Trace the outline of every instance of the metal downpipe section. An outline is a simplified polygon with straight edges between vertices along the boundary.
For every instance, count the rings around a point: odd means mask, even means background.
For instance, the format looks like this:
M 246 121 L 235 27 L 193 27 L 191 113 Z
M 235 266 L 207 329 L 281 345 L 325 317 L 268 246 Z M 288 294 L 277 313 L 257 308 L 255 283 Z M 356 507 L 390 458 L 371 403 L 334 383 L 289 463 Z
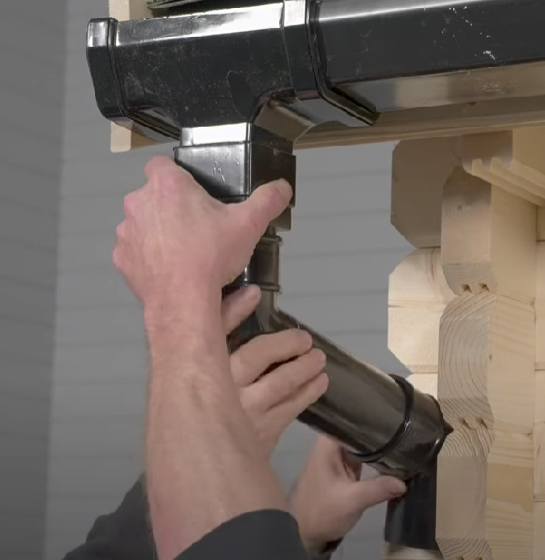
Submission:
M 277 299 L 280 289 L 280 253 L 281 239 L 277 234 L 278 229 L 291 230 L 291 208 L 295 204 L 293 199 L 291 205 L 275 224 L 271 225 L 256 247 L 250 263 L 238 279 L 224 289 L 225 294 L 252 284 L 261 287 L 262 298 L 257 310 L 227 338 L 231 352 L 257 336 L 293 328 L 306 330 L 312 337 L 314 347 L 321 349 L 327 357 L 328 390 L 298 418 L 302 423 L 337 440 L 352 457 L 372 466 L 380 473 L 397 477 L 407 482 L 409 491 L 406 496 L 389 504 L 385 536 L 390 543 L 424 549 L 437 549 L 435 537 L 435 474 L 437 456 L 451 429 L 444 420 L 438 404 L 432 397 L 417 391 L 401 377 L 387 375 L 349 353 L 294 317 L 278 308 Z M 295 158 L 290 144 L 252 125 L 242 124 L 237 126 L 185 131 L 182 135 L 181 146 L 175 150 L 175 161 L 193 175 L 211 196 L 226 203 L 235 203 L 247 199 L 258 186 L 282 176 L 295 186 Z

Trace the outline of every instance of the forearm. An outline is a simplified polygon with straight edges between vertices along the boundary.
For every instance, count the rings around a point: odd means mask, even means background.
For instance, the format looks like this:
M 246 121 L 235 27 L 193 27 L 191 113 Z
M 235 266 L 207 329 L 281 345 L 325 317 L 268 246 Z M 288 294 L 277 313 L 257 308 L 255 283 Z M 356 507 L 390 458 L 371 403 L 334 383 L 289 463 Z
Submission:
M 268 509 L 288 509 L 281 489 L 271 471 L 266 457 L 261 451 L 251 424 L 243 410 L 231 374 L 225 336 L 221 327 L 220 306 L 211 305 L 209 297 L 180 316 L 169 318 L 168 328 L 156 317 L 151 319 L 150 342 L 153 372 L 150 391 L 147 445 L 147 481 L 151 516 L 159 559 L 170 560 L 218 526 L 246 512 Z

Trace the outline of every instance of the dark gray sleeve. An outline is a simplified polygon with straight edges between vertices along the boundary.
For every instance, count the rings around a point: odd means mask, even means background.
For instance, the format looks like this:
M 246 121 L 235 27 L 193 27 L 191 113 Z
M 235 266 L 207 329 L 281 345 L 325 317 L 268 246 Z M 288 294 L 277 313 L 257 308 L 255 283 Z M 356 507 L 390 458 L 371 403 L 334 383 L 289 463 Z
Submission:
M 324 552 L 317 556 L 313 556 L 311 560 L 331 560 L 333 553 L 334 555 L 335 550 L 328 552 Z
M 331 560 L 334 553 L 335 553 L 342 542 L 342 540 L 340 540 L 329 544 L 325 550 L 321 554 L 312 556 L 312 560 Z
M 64 560 L 156 560 L 155 547 L 149 520 L 149 511 L 144 481 L 142 476 L 126 495 L 120 505 L 113 513 L 99 517 L 95 522 L 83 544 L 65 556 Z
M 294 518 L 288 513 L 274 510 L 267 510 L 242 515 L 222 525 L 204 537 L 180 555 L 176 560 L 233 560 L 310 560 L 299 535 L 298 525 Z

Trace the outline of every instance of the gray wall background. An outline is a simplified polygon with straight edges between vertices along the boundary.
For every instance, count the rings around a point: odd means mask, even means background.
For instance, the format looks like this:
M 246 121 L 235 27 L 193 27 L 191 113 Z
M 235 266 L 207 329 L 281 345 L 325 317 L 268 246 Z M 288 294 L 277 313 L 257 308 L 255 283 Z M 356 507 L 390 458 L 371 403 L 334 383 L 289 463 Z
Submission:
M 107 15 L 107 0 L 66 0 L 66 46 L 63 42 L 63 0 L 47 0 L 47 10 L 22 2 L 3 10 L 0 56 L 21 61 L 12 80 L 0 84 L 5 100 L 1 115 L 3 142 L 0 165 L 5 181 L 0 187 L 0 326 L 9 336 L 0 338 L 3 371 L 0 383 L 0 441 L 2 448 L 0 495 L 19 505 L 20 511 L 2 510 L 5 501 L 0 499 L 0 558 L 36 559 L 44 542 L 46 560 L 60 560 L 67 551 L 81 543 L 96 517 L 115 508 L 140 472 L 147 368 L 141 310 L 110 262 L 116 226 L 122 219 L 123 196 L 144 183 L 143 167 L 152 154 L 169 152 L 165 147 L 119 155 L 109 153 L 109 126 L 97 111 L 85 58 L 85 32 L 88 19 Z M 392 373 L 403 373 L 403 368 L 387 350 L 387 278 L 410 248 L 389 224 L 391 144 L 300 152 L 299 158 L 298 202 L 292 232 L 285 235 L 282 260 L 283 306 L 359 356 Z M 309 430 L 295 423 L 284 436 L 272 463 L 288 488 L 295 480 L 314 437 Z M 341 558 L 379 560 L 382 547 L 383 508 L 368 513 L 342 549 Z M 31 32 L 59 54 L 51 61 L 44 48 L 26 47 L 20 36 Z M 64 60 L 62 50 L 66 49 L 66 78 L 62 82 Z M 46 455 L 49 448 L 49 474 L 46 486 Z
M 0 138 L 0 357 L 0 558 L 12 560 L 34 560 L 41 557 L 44 539 L 51 376 L 54 348 L 55 300 L 57 231 L 62 142 L 64 55 L 64 0 L 49 0 L 45 2 L 13 2 L 3 6 L 0 21 Z

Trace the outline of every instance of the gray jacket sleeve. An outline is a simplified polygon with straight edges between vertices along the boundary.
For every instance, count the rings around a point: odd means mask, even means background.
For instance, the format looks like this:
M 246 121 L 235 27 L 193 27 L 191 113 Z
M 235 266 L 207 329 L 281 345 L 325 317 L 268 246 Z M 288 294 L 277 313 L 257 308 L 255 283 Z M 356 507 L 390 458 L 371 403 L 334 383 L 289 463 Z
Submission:
M 329 544 L 325 551 L 320 554 L 312 557 L 312 560 L 331 560 L 331 559 L 339 547 L 343 540 L 340 540 Z
M 310 560 L 300 536 L 297 522 L 289 513 L 275 510 L 265 510 L 245 514 L 229 521 L 218 527 L 178 556 L 176 560 L 233 560 Z
M 84 543 L 66 555 L 64 560 L 156 560 L 156 553 L 149 518 L 149 513 L 144 480 L 142 476 L 127 494 L 118 508 L 113 512 L 97 519 L 90 531 Z M 294 520 L 274 517 L 273 522 L 280 525 L 282 531 L 288 531 L 288 536 L 293 540 L 293 528 Z M 330 560 L 339 543 L 332 543 L 324 553 L 311 560 Z M 306 553 L 303 558 L 308 559 Z

